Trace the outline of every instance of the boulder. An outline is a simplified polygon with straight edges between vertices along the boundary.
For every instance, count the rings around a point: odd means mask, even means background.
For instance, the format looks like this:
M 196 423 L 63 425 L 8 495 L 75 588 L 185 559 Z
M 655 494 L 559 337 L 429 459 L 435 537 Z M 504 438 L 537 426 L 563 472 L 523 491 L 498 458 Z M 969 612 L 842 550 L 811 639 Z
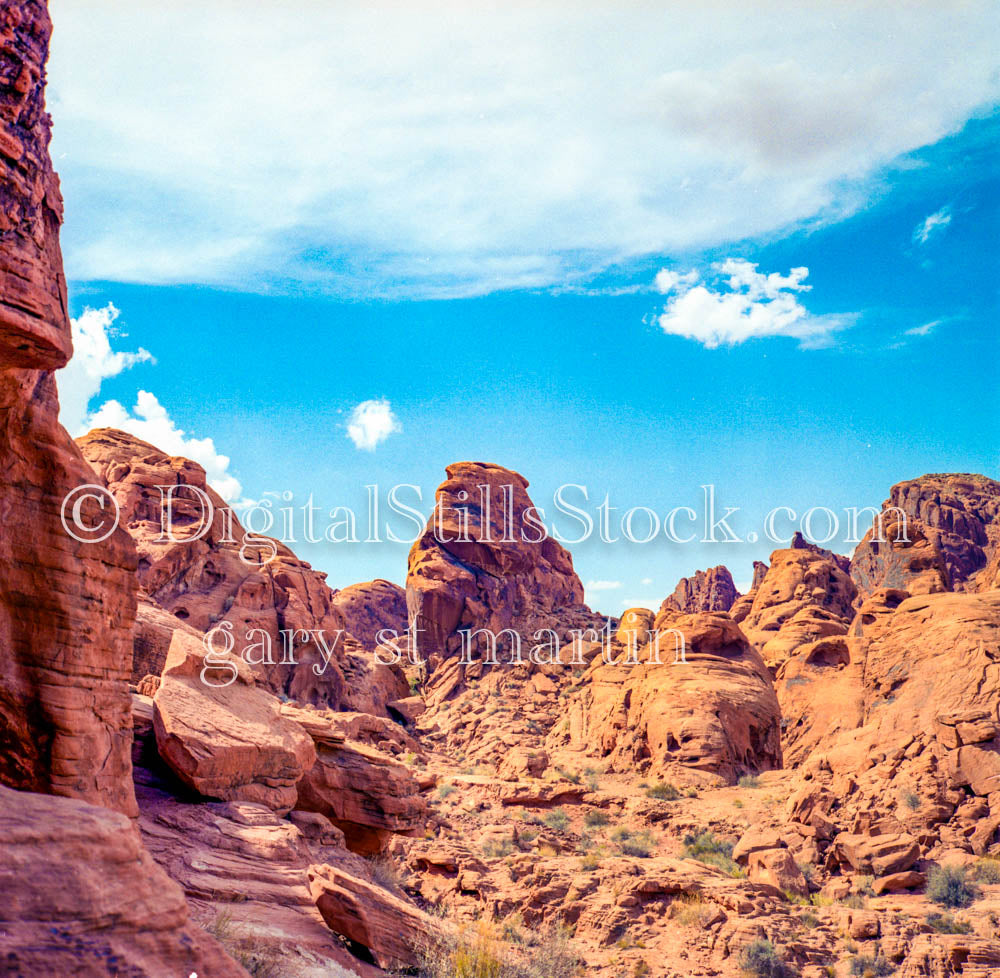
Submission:
M 875 880 L 872 887 L 876 896 L 888 893 L 896 893 L 921 888 L 926 882 L 926 875 L 913 870 L 892 873 Z
M 920 857 L 920 848 L 913 836 L 903 833 L 875 836 L 846 833 L 840 833 L 834 839 L 828 859 L 831 863 L 848 866 L 856 872 L 881 877 L 903 872 L 910 869 Z
M 228 657 L 225 666 L 209 665 L 203 642 L 179 630 L 174 633 L 159 686 L 154 697 L 154 727 L 159 755 L 182 781 L 205 798 L 258 801 L 283 814 L 295 805 L 298 781 L 314 763 L 316 755 L 311 737 L 296 723 L 281 717 L 281 704 L 273 695 L 256 686 L 250 669 L 240 658 Z
M 621 617 L 615 635 L 615 640 L 623 646 L 631 646 L 638 649 L 646 645 L 649 640 L 649 633 L 654 623 L 656 615 L 651 610 L 643 608 L 632 608 L 625 611 Z
M 785 848 L 752 851 L 748 856 L 748 877 L 753 882 L 772 886 L 781 892 L 802 896 L 808 895 L 809 891 L 807 880 L 797 865 L 791 853 Z
M 391 755 L 360 741 L 347 739 L 343 730 L 319 717 L 314 717 L 307 711 L 285 707 L 285 715 L 298 719 L 315 742 L 316 759 L 298 784 L 296 808 L 325 814 L 344 833 L 348 849 L 366 855 L 382 852 L 393 833 L 414 833 L 422 827 L 426 816 L 426 801 L 420 792 L 419 784 L 406 765 L 394 759 Z

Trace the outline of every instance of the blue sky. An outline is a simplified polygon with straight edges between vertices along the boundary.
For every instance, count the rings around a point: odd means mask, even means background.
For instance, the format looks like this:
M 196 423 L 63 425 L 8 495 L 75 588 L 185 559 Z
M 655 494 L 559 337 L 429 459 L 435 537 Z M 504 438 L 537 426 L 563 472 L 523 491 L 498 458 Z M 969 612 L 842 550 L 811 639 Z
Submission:
M 589 487 L 591 512 L 607 492 L 616 507 L 701 507 L 702 484 L 715 484 L 719 505 L 739 507 L 738 532 L 758 529 L 768 509 L 879 505 L 893 482 L 932 471 L 978 471 L 998 478 L 998 95 L 995 9 L 904 8 L 891 25 L 877 8 L 846 4 L 836 17 L 776 7 L 752 23 L 689 12 L 671 22 L 646 6 L 609 19 L 606 8 L 584 7 L 569 25 L 560 6 L 475 16 L 444 6 L 430 25 L 327 5 L 275 21 L 224 3 L 193 31 L 182 12 L 56 2 L 49 104 L 56 124 L 53 150 L 67 202 L 63 243 L 79 357 L 59 378 L 68 428 L 112 421 L 205 463 L 215 484 L 246 500 L 279 490 L 365 513 L 365 485 L 421 485 L 425 511 L 447 463 L 464 458 L 498 462 L 526 475 L 535 501 L 567 535 L 578 529 L 551 509 L 554 489 L 567 482 Z M 726 562 L 740 583 L 775 544 L 676 545 L 662 537 L 648 544 L 586 542 L 571 548 L 593 605 L 610 612 L 663 599 L 683 573 Z M 403 582 L 406 545 L 299 545 L 295 548 L 340 586 L 377 575 Z M 367 401 L 370 450 L 348 436 L 352 411 Z M 255 43 L 273 53 L 264 70 Z

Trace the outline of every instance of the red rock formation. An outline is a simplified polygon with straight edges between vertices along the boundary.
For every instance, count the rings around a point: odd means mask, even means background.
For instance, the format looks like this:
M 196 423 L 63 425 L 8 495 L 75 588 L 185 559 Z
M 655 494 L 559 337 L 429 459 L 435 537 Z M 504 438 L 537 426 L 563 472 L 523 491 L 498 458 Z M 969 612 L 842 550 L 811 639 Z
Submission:
M 684 770 L 708 773 L 731 783 L 744 774 L 781 767 L 780 712 L 766 667 L 733 621 L 724 613 L 685 615 L 667 612 L 657 617 L 656 627 L 664 631 L 660 643 L 661 665 L 649 664 L 651 645 L 639 653 L 639 665 L 606 664 L 596 659 L 585 679 L 585 687 L 570 704 L 566 734 L 549 737 L 554 747 L 566 737 L 569 746 L 609 758 L 614 769 L 676 775 Z M 686 638 L 686 663 L 674 665 L 674 637 L 664 630 L 677 628 Z
M 4 975 L 70 976 L 104 978 L 111 974 L 153 978 L 164 975 L 186 976 L 195 972 L 221 978 L 245 978 L 246 972 L 227 957 L 220 945 L 188 920 L 188 908 L 180 887 L 157 865 L 143 847 L 136 827 L 123 815 L 73 799 L 49 797 L 0 787 L 0 894 L 0 969 Z
M 731 618 L 738 623 L 744 620 L 752 608 L 757 590 L 763 581 L 768 569 L 768 565 L 760 561 L 755 560 L 753 564 L 754 570 L 751 587 L 747 594 L 742 595 L 737 598 L 729 610 Z
M 845 634 L 852 615 L 856 589 L 850 577 L 841 566 L 843 560 L 828 551 L 799 543 L 801 545 L 772 553 L 770 567 L 757 589 L 751 609 L 741 623 L 742 630 L 761 653 L 769 666 L 778 667 L 798 645 L 830 635 Z
M 952 588 L 956 590 L 973 590 L 992 587 L 995 578 L 981 573 L 994 559 L 1000 547 L 1000 483 L 980 475 L 966 474 L 933 474 L 894 485 L 883 507 L 887 537 L 898 536 L 898 531 L 891 536 L 887 529 L 901 521 L 899 513 L 905 514 L 912 529 L 906 535 L 912 542 L 909 547 L 871 543 L 871 532 L 866 536 L 855 555 L 851 570 L 860 590 L 866 594 L 882 586 L 904 588 L 914 593 Z M 922 576 L 941 562 L 944 587 L 908 586 L 909 575 Z M 918 565 L 911 569 L 906 564 L 915 557 L 919 557 Z
M 286 706 L 282 715 L 301 724 L 316 743 L 316 760 L 299 782 L 296 808 L 325 815 L 344 832 L 347 845 L 353 851 L 367 855 L 382 851 L 392 833 L 409 833 L 423 827 L 427 807 L 417 782 L 407 767 L 382 750 L 348 736 L 357 732 L 351 714 L 332 717 Z
M 721 564 L 706 571 L 697 571 L 693 577 L 681 578 L 672 595 L 665 599 L 660 606 L 660 611 L 675 611 L 686 613 L 729 611 L 740 596 L 736 589 L 730 571 Z
M 69 360 L 71 343 L 58 234 L 63 205 L 48 154 L 50 120 L 44 109 L 44 83 L 50 24 L 44 3 L 30 1 L 0 9 L 0 354 L 0 511 L 4 528 L 0 540 L 0 782 L 19 788 L 80 798 L 135 814 L 129 754 L 130 716 L 126 684 L 131 662 L 131 625 L 135 613 L 134 548 L 126 533 L 114 530 L 103 542 L 79 542 L 66 533 L 60 515 L 64 499 L 72 489 L 98 481 L 59 423 L 55 371 Z M 98 524 L 104 515 L 92 500 L 82 507 L 85 519 Z
M 395 629 L 401 636 L 407 628 L 406 592 L 404 588 L 383 579 L 378 579 L 370 582 L 354 584 L 335 592 L 332 603 L 334 608 L 341 616 L 348 632 L 367 646 L 375 648 L 378 634 L 382 629 Z
M 226 666 L 213 666 L 206 662 L 206 650 L 201 640 L 178 629 L 173 636 L 164 671 L 154 697 L 154 726 L 159 754 L 183 782 L 203 796 L 216 799 L 257 801 L 282 814 L 294 807 L 298 782 L 317 758 L 311 739 L 299 725 L 282 717 L 279 700 L 255 685 L 249 667 L 241 659 L 228 657 Z
M 520 474 L 493 464 L 462 462 L 447 466 L 447 480 L 437 489 L 435 513 L 439 522 L 435 531 L 435 514 L 410 551 L 407 581 L 407 606 L 418 627 L 422 654 L 434 664 L 460 652 L 459 628 L 488 628 L 496 634 L 509 627 L 530 627 L 541 616 L 583 606 L 583 587 L 573 568 L 571 555 L 550 536 L 539 542 L 521 540 L 522 528 L 529 537 L 537 533 L 529 520 L 534 507 L 527 493 L 528 482 Z M 489 501 L 488 515 L 481 506 L 481 496 Z M 467 521 L 458 515 L 463 510 L 467 512 Z M 506 529 L 511 542 L 504 540 Z
M 230 622 L 238 651 L 262 639 L 258 628 L 269 637 L 271 661 L 254 666 L 257 679 L 272 692 L 287 695 L 300 702 L 385 714 L 387 702 L 406 696 L 409 689 L 400 670 L 376 664 L 371 653 L 349 634 L 335 592 L 325 583 L 326 574 L 314 570 L 283 544 L 263 537 L 242 552 L 246 532 L 233 513 L 231 523 L 224 517 L 225 503 L 207 484 L 204 469 L 192 460 L 170 456 L 124 432 L 100 428 L 78 440 L 82 451 L 96 471 L 105 477 L 120 506 L 123 523 L 135 540 L 139 551 L 138 579 L 153 602 L 200 632 Z M 368 628 L 381 612 L 361 610 L 365 591 L 348 596 L 354 618 Z M 176 490 L 173 502 L 172 541 L 162 533 L 168 521 L 165 497 L 156 486 L 191 487 Z M 295 665 L 284 664 L 282 630 L 296 630 Z M 327 651 L 315 637 L 306 640 L 300 632 L 321 630 Z M 209 500 L 215 519 L 202 522 Z M 372 600 L 380 600 L 386 589 L 377 588 L 370 592 Z M 390 619 L 399 599 L 390 591 Z

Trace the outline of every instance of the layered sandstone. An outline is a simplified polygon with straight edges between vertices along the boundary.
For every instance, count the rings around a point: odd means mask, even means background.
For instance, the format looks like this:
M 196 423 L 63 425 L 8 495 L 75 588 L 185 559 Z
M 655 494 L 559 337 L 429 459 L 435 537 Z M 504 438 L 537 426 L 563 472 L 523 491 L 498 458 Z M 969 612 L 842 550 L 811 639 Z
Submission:
M 73 489 L 98 481 L 57 419 L 58 405 L 54 371 L 66 364 L 72 349 L 58 236 L 63 204 L 49 157 L 50 120 L 44 109 L 45 66 L 51 25 L 44 3 L 5 4 L 0 17 L 0 426 L 0 511 L 4 528 L 0 540 L 0 782 L 22 789 L 75 797 L 135 814 L 129 755 L 130 719 L 126 682 L 131 666 L 131 627 L 135 612 L 134 548 L 126 532 L 112 529 L 106 539 L 84 543 L 68 535 L 60 517 L 64 500 Z M 81 502 L 82 523 L 99 527 L 108 516 L 92 498 Z
M 246 972 L 229 958 L 218 944 L 191 921 L 182 890 L 148 855 L 133 824 L 123 815 L 73 799 L 49 797 L 0 787 L 0 893 L 0 969 L 6 975 L 72 975 L 84 978 L 105 978 L 110 974 L 145 976 L 207 974 L 224 978 L 244 978 Z

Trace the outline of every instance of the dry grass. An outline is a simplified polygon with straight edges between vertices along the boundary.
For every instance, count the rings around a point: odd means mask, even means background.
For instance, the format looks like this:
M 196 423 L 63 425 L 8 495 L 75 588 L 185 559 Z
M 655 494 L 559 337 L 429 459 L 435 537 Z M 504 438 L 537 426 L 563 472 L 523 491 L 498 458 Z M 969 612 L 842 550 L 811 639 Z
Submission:
M 280 978 L 281 974 L 279 957 L 275 951 L 256 937 L 248 925 L 236 923 L 228 911 L 221 911 L 204 929 L 219 942 L 230 956 L 245 969 L 252 978 Z

